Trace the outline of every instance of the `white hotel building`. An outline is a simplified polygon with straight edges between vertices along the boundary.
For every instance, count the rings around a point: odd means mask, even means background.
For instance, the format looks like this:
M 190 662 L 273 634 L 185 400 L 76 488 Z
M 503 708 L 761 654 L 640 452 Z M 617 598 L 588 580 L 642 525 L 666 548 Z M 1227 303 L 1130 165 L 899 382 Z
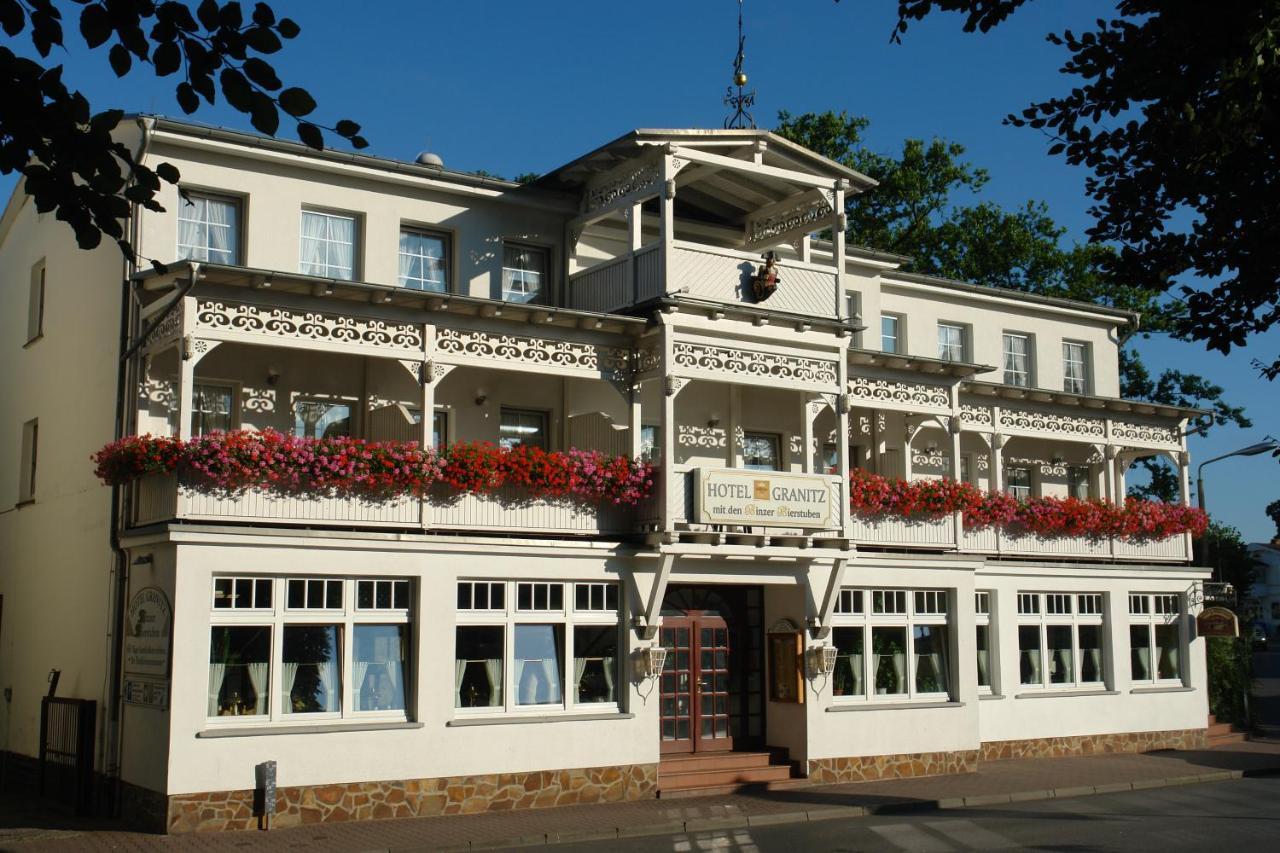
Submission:
M 0 222 L 3 417 L 0 421 L 0 746 L 10 783 L 36 768 L 49 670 L 60 670 L 58 696 L 95 700 L 91 768 L 127 812 L 169 832 L 253 826 L 256 765 L 277 762 L 277 824 L 465 812 L 696 793 L 744 783 L 800 784 L 974 770 L 982 760 L 1202 745 L 1208 715 L 1203 644 L 1193 629 L 1201 579 L 1185 534 L 1157 541 L 1039 536 L 964 527 L 958 514 L 911 521 L 851 514 L 846 476 L 851 467 L 907 479 L 948 477 L 1020 495 L 1122 497 L 1133 459 L 1165 453 L 1187 474 L 1185 424 L 1196 412 L 1118 398 L 1117 332 L 1139 319 L 1123 311 L 904 273 L 902 258 L 845 244 L 844 203 L 876 182 L 762 130 L 637 130 L 524 185 L 413 163 L 329 151 L 163 119 L 141 118 L 128 127 L 145 163 L 174 163 L 189 201 L 166 184 L 160 213 L 138 210 L 129 228 L 139 255 L 170 262 L 166 274 L 125 265 L 114 245 L 80 252 L 69 229 L 16 190 Z M 654 494 L 639 508 L 589 506 L 504 495 L 446 494 L 379 502 L 213 493 L 158 475 L 112 490 L 97 481 L 89 455 L 118 436 L 266 429 L 304 434 L 593 448 L 654 461 Z M 699 499 L 741 485 L 800 490 L 807 517 L 734 519 L 753 503 Z M 778 253 L 778 291 L 757 302 L 750 281 L 767 250 Z M 125 637 L 152 620 L 149 658 Z

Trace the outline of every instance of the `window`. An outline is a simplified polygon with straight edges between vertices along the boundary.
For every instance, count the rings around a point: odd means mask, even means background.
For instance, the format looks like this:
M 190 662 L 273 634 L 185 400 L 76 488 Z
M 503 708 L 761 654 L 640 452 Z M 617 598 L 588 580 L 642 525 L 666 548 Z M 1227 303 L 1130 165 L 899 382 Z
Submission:
M 1079 500 L 1088 500 L 1090 496 L 1090 470 L 1088 466 L 1070 465 L 1067 469 L 1067 475 L 1068 495 Z
M 301 247 L 300 272 L 311 275 L 350 280 L 354 278 L 355 264 L 356 219 L 351 216 L 304 210 L 301 221 Z
M 448 240 L 445 235 L 414 230 L 402 229 L 400 233 L 399 252 L 399 282 L 402 287 L 423 291 L 445 292 L 449 291 Z
M 448 444 L 448 415 L 446 410 L 437 410 L 433 413 L 432 428 L 432 447 L 441 448 Z M 416 425 L 420 425 L 422 421 L 422 411 L 420 407 L 410 407 L 409 411 L 412 422 Z
M 46 262 L 43 257 L 31 268 L 29 291 L 29 305 L 27 333 L 27 343 L 32 342 L 43 335 L 43 324 L 45 307 L 47 272 Z
M 938 323 L 938 358 L 945 361 L 956 362 L 961 362 L 965 360 L 965 327 L 957 325 Z
M 296 577 L 215 576 L 212 599 L 207 716 L 218 722 L 261 723 L 374 718 L 406 719 L 411 675 L 410 586 L 409 580 Z
M 503 407 L 500 412 L 499 445 L 508 450 L 518 446 L 536 447 L 545 450 L 549 449 L 549 414 L 544 411 L 519 409 Z
M 1133 681 L 1153 683 L 1183 683 L 1182 624 L 1183 609 L 1181 596 L 1177 594 L 1136 594 L 1129 597 L 1131 671 Z
M 886 353 L 902 353 L 900 335 L 902 323 L 899 315 L 883 314 L 881 318 L 882 344 L 882 351 Z
M 228 385 L 204 383 L 196 383 L 193 388 L 191 433 L 197 436 L 217 432 L 227 432 L 235 427 L 235 410 L 236 390 L 234 386 Z
M 780 469 L 780 437 L 776 434 L 745 432 L 742 441 L 743 462 L 744 468 L 749 470 L 776 471 Z
M 187 192 L 184 198 L 180 195 L 178 209 L 178 232 L 177 245 L 179 258 L 233 265 L 241 263 L 239 251 L 240 233 L 239 200 L 230 198 Z
M 1030 340 L 1028 336 L 1024 335 L 1005 333 L 1003 337 L 1004 384 L 1026 387 L 1031 386 L 1031 367 Z
M 659 461 L 662 453 L 661 430 L 660 426 L 645 424 L 640 427 L 640 458 L 644 461 L 652 463 Z
M 998 660 L 992 655 L 993 650 L 991 616 L 991 605 L 992 593 L 988 591 L 976 591 L 975 596 L 977 682 L 980 693 L 992 693 L 994 689 L 993 668 L 993 661 Z
M 1088 368 L 1087 345 L 1082 343 L 1063 341 L 1063 355 L 1064 391 L 1076 394 L 1088 394 Z
M 519 302 L 530 302 L 539 301 L 544 289 L 544 281 L 549 265 L 549 255 L 545 249 L 507 243 L 504 247 L 504 254 L 502 278 L 502 299 L 506 301 Z
M 563 709 L 617 705 L 621 663 L 618 584 L 605 582 L 461 581 L 458 585 L 459 610 L 455 652 L 455 707 L 466 713 Z
M 1105 677 L 1102 594 L 1048 593 L 1018 593 L 1019 682 L 1025 687 L 1066 689 L 1076 687 L 1101 686 Z
M 19 475 L 18 503 L 22 503 L 34 500 L 36 491 L 36 479 L 38 455 L 39 424 L 37 418 L 24 423 L 22 429 Z
M 841 589 L 831 632 L 838 657 L 832 679 L 834 695 L 867 701 L 902 700 L 913 698 L 946 700 L 950 694 L 948 592 L 944 590 L 871 590 Z M 870 600 L 870 613 L 864 610 L 863 603 Z
M 351 406 L 345 403 L 306 399 L 296 401 L 294 405 L 295 424 L 294 429 L 295 436 L 306 438 L 327 438 L 351 435 Z
M 1026 500 L 1031 497 L 1032 485 L 1032 476 L 1030 467 L 1020 466 L 1013 466 L 1006 469 L 1006 492 L 1019 500 Z

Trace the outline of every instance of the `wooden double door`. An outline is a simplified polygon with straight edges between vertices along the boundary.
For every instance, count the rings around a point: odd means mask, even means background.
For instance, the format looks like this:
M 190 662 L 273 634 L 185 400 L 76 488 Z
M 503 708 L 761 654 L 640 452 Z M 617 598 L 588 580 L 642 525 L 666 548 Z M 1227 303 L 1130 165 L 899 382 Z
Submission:
M 753 636 L 760 628 L 753 629 L 748 596 L 714 588 L 672 588 L 664 604 L 659 643 L 668 650 L 661 679 L 661 754 L 726 751 L 755 742 L 762 733 L 762 702 L 757 694 L 752 702 L 750 687 L 760 685 L 758 666 L 754 678 L 751 671 L 759 655 L 753 653 Z

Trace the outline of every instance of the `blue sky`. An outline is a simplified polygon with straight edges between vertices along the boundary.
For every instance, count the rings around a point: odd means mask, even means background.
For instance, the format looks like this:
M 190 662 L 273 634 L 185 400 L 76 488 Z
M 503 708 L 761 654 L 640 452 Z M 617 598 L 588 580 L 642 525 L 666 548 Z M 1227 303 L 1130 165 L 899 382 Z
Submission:
M 301 24 L 303 34 L 274 59 L 283 80 L 308 88 L 321 104 L 317 115 L 330 119 L 348 117 L 362 123 L 372 153 L 409 160 L 423 148 L 439 153 L 450 167 L 511 175 L 546 171 L 635 127 L 719 126 L 727 113 L 721 103 L 736 45 L 736 4 L 731 0 L 652 0 L 622 3 L 570 0 L 448 3 L 434 0 L 353 4 L 348 0 L 274 0 L 273 7 Z M 1034 2 L 988 35 L 965 35 L 953 15 L 914 24 L 899 47 L 887 41 L 894 22 L 894 0 L 746 0 L 747 71 L 758 94 L 755 118 L 761 127 L 771 126 L 778 111 L 845 110 L 870 117 L 869 144 L 892 153 L 906 136 L 945 137 L 966 145 L 969 159 L 992 172 L 982 198 L 1012 207 L 1030 198 L 1047 200 L 1053 216 L 1079 240 L 1090 221 L 1081 172 L 1045 155 L 1048 142 L 1035 131 L 1005 127 L 1000 119 L 1034 100 L 1062 92 L 1070 80 L 1057 72 L 1065 54 L 1042 39 L 1047 31 L 1083 27 L 1115 10 L 1113 1 Z M 1280 384 L 1260 380 L 1248 362 L 1280 353 L 1280 329 L 1225 357 L 1194 345 L 1153 339 L 1139 345 L 1150 368 L 1172 367 L 1199 372 L 1225 388 L 1233 401 L 1247 405 L 1254 429 L 1219 428 L 1207 439 L 1192 438 L 1192 457 L 1201 461 L 1280 432 Z M 1255 541 L 1273 535 L 1262 507 L 1280 496 L 1280 466 L 1266 458 L 1224 460 L 1206 470 L 1210 510 Z M 169 81 L 134 74 L 118 82 L 102 56 L 85 51 L 71 20 L 64 80 L 85 93 L 97 109 L 110 106 L 180 116 Z M 199 120 L 249 130 L 247 119 L 221 106 L 197 113 Z M 12 176 L 0 179 L 7 194 Z

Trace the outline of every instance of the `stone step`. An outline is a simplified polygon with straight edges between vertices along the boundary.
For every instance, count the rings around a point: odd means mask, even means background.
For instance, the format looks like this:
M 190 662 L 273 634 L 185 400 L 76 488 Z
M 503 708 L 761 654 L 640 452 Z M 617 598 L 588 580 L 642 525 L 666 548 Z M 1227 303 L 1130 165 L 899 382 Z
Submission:
M 660 760 L 659 769 L 660 773 L 677 773 L 700 769 L 710 770 L 760 767 L 767 766 L 772 763 L 772 755 L 768 752 L 740 752 L 726 751 L 663 756 Z
M 1206 736 L 1210 738 L 1231 734 L 1236 731 L 1232 724 L 1226 723 L 1215 723 L 1208 726 L 1206 732 Z
M 1207 746 L 1212 747 L 1235 743 L 1242 743 L 1248 740 L 1247 734 L 1243 732 L 1231 732 L 1226 734 L 1212 735 L 1207 738 Z

